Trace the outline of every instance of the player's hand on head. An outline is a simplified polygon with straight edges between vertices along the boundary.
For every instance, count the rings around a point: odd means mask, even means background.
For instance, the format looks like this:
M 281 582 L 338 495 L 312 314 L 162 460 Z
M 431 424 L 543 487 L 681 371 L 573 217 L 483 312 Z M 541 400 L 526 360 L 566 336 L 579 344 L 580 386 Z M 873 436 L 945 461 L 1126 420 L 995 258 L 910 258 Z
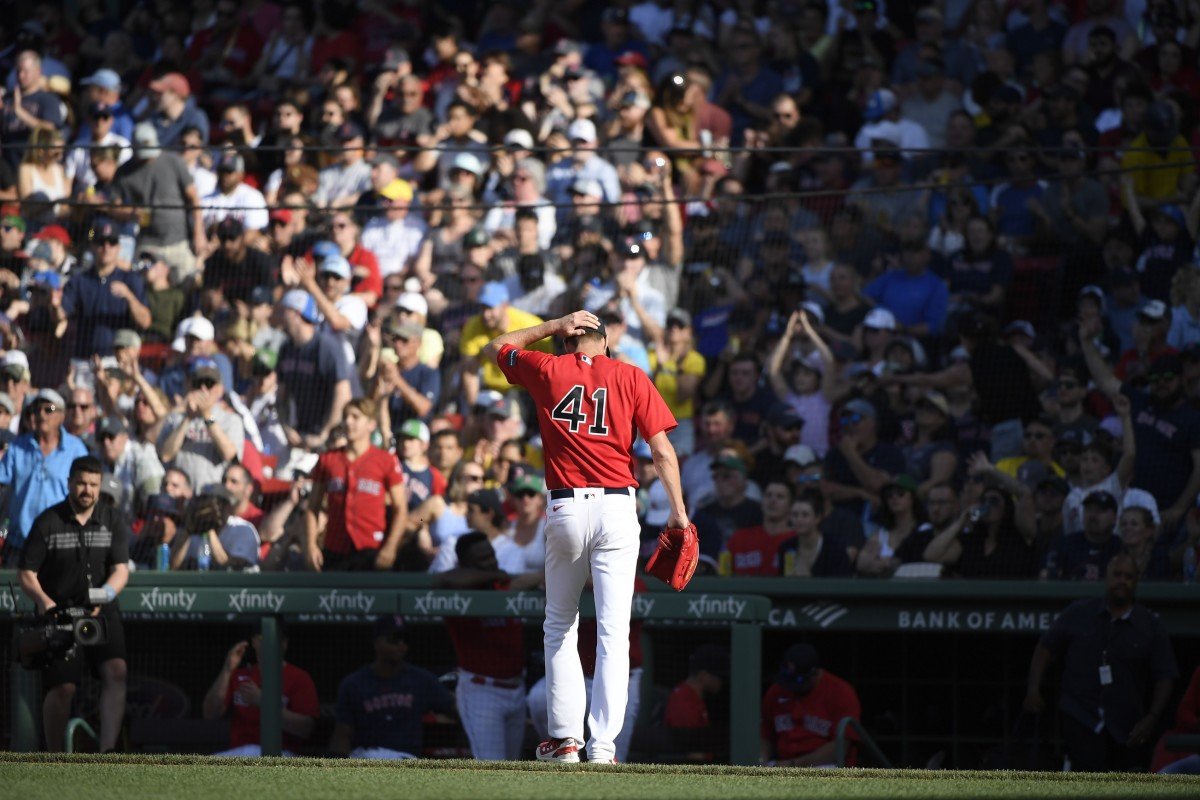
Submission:
M 600 322 L 597 316 L 591 312 L 584 310 L 579 310 L 563 317 L 558 321 L 560 334 L 567 337 L 580 335 L 589 331 L 599 328 Z

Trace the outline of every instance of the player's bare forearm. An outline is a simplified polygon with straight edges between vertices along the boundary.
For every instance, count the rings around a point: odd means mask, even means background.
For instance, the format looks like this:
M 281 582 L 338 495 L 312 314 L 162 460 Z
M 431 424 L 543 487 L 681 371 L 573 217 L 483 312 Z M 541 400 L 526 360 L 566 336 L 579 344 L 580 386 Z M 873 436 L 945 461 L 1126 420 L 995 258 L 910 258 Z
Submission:
M 648 440 L 655 470 L 667 493 L 671 508 L 671 514 L 667 524 L 673 527 L 683 528 L 689 525 L 682 492 L 678 460 L 676 453 L 665 432 L 660 431 Z
M 600 322 L 597 316 L 588 311 L 580 310 L 557 319 L 547 321 L 534 326 L 504 333 L 492 340 L 481 350 L 480 357 L 485 362 L 495 362 L 501 349 L 507 345 L 522 349 L 550 336 L 575 336 L 600 327 Z

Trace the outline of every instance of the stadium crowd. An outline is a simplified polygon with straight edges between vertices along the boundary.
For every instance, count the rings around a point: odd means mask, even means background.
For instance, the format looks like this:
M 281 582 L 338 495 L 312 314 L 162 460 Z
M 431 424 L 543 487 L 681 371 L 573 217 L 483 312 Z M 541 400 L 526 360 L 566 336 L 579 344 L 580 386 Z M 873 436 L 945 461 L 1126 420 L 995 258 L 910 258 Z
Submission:
M 680 421 L 672 435 L 708 570 L 730 575 L 891 575 L 923 563 L 961 576 L 1099 580 L 1115 552 L 1134 554 L 1143 579 L 1193 580 L 1200 526 L 1200 275 L 1193 263 L 1200 204 L 1190 134 L 1197 118 L 1196 9 L 1167 2 L 951 2 L 890 8 L 879 2 L 479 3 L 217 3 L 79 4 L 39 3 L 4 32 L 0 260 L 5 503 L 10 564 L 36 515 L 65 495 L 69 461 L 90 450 L 106 465 L 105 495 L 133 522 L 133 563 L 177 569 L 452 569 L 457 535 L 486 531 L 505 570 L 537 570 L 543 502 L 535 410 L 479 352 L 493 336 L 582 306 L 602 314 L 614 356 L 647 371 Z M 666 515 L 665 497 L 647 468 L 641 494 L 648 543 Z

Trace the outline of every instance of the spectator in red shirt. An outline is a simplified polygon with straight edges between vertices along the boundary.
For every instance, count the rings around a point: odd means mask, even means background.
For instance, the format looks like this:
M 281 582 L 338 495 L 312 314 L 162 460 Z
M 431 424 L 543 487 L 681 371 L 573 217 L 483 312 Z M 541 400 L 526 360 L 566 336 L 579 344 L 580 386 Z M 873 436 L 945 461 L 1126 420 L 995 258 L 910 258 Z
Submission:
M 1195 735 L 1200 728 L 1200 667 L 1196 668 L 1178 707 L 1173 728 L 1167 731 L 1159 741 L 1155 751 L 1151 771 L 1169 774 L 1200 774 L 1200 754 L 1184 750 L 1171 750 L 1166 747 L 1166 738 L 1175 735 Z
M 719 645 L 705 644 L 697 648 L 690 657 L 688 677 L 674 687 L 668 699 L 663 722 L 669 728 L 693 729 L 711 727 L 706 698 L 721 692 L 729 675 L 730 657 L 727 649 Z
M 262 642 L 261 635 L 255 634 L 250 639 L 238 642 L 228 652 L 223 667 L 204 697 L 202 711 L 204 719 L 216 719 L 231 713 L 230 748 L 215 755 L 255 757 L 261 756 L 260 732 L 261 674 L 258 662 Z M 294 756 L 312 731 L 320 712 L 316 686 L 308 672 L 285 661 L 282 674 L 283 704 L 282 714 L 283 756 Z M 281 652 L 286 654 L 287 636 L 284 632 L 281 637 Z
M 768 482 L 763 488 L 762 507 L 762 525 L 736 530 L 726 546 L 731 556 L 732 574 L 739 576 L 778 576 L 781 572 L 778 553 L 780 543 L 796 535 L 789 523 L 789 514 L 793 498 L 792 486 L 785 480 L 780 478 Z
M 312 474 L 313 485 L 306 517 L 306 561 L 313 571 L 339 571 L 388 570 L 393 566 L 407 518 L 407 496 L 402 468 L 394 455 L 370 444 L 377 425 L 376 403 L 370 398 L 358 398 L 348 402 L 342 415 L 348 441 L 345 446 L 322 453 Z M 323 542 L 318 541 L 318 514 L 324 502 L 328 519 Z M 389 503 L 391 508 L 391 522 L 387 520 Z
M 195 34 L 187 53 L 187 60 L 202 74 L 208 96 L 234 100 L 242 95 L 242 84 L 256 64 L 262 50 L 262 43 L 253 27 L 238 20 L 241 9 L 237 0 L 221 0 L 216 4 L 213 25 Z
M 805 643 L 797 643 L 785 652 L 778 677 L 768 690 L 763 700 L 761 728 L 763 764 L 775 766 L 834 766 L 835 741 L 838 724 L 845 717 L 860 719 L 861 707 L 857 694 L 850 683 L 820 668 L 819 656 L 815 648 Z M 857 741 L 857 735 L 852 728 L 845 733 L 850 741 Z M 846 766 L 854 766 L 854 752 L 850 749 Z

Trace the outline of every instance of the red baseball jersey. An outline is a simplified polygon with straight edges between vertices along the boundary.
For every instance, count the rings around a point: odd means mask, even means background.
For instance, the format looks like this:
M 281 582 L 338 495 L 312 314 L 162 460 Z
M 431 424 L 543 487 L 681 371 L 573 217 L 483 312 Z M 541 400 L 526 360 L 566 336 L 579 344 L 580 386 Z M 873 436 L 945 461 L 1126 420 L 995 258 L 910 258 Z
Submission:
M 395 455 L 373 446 L 355 460 L 349 460 L 345 447 L 323 453 L 312 473 L 313 482 L 323 486 L 327 500 L 327 523 L 324 548 L 334 553 L 343 554 L 358 550 L 379 548 L 383 543 L 387 526 L 386 497 L 393 487 L 405 483 L 404 471 Z
M 250 744 L 260 744 L 260 707 L 241 702 L 236 699 L 237 688 L 248 680 L 261 688 L 261 675 L 259 665 L 246 668 L 239 668 L 231 675 L 224 700 L 226 710 L 233 708 L 230 731 L 230 747 L 235 748 Z M 305 670 L 285 662 L 282 673 L 283 708 L 301 715 L 315 718 L 320 716 L 318 696 L 313 679 Z M 285 749 L 296 751 L 304 741 L 284 731 L 282 743 Z
M 664 715 L 664 723 L 667 727 L 680 728 L 706 728 L 711 726 L 705 701 L 701 695 L 686 681 L 681 681 L 673 690 L 668 699 Z
M 800 757 L 835 739 L 837 726 L 841 719 L 847 716 L 860 720 L 861 708 L 857 694 L 851 685 L 837 676 L 822 670 L 814 688 L 806 695 L 799 695 L 776 683 L 771 686 L 763 699 L 762 712 L 762 737 L 775 742 L 777 758 L 782 760 Z M 859 739 L 851 727 L 847 732 L 847 738 L 853 742 Z M 854 766 L 854 749 L 850 750 L 847 766 Z
M 639 368 L 601 355 L 592 357 L 576 353 L 555 356 L 505 345 L 497 356 L 499 367 L 510 383 L 527 388 L 535 402 L 546 461 L 547 488 L 608 487 L 618 488 L 638 485 L 631 449 L 637 432 L 647 441 L 656 434 L 674 429 L 678 424 L 650 379 Z
M 725 546 L 731 556 L 732 574 L 740 576 L 777 576 L 781 574 L 781 567 L 778 556 L 779 547 L 784 541 L 795 536 L 795 532 L 789 531 L 775 535 L 768 533 L 762 525 L 736 530 Z
M 523 622 L 514 618 L 446 617 L 444 623 L 450 635 L 457 657 L 458 665 L 463 669 L 476 674 L 502 679 L 517 678 L 524 674 L 525 656 L 523 641 Z

